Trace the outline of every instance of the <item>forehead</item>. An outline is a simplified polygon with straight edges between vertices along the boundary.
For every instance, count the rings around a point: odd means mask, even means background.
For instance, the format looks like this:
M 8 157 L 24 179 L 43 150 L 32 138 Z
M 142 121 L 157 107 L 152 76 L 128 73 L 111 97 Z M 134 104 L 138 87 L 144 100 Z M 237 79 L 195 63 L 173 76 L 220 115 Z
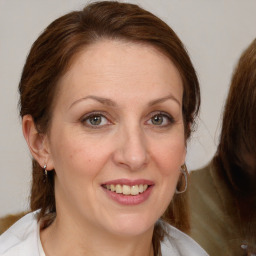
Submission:
M 116 62 L 120 65 L 125 66 L 125 64 L 130 65 L 129 61 L 133 61 L 135 67 L 136 66 L 147 61 L 152 67 L 156 59 L 161 60 L 161 62 L 165 62 L 165 64 L 175 66 L 170 57 L 163 51 L 165 50 L 160 49 L 155 46 L 148 43 L 140 42 L 133 42 L 125 40 L 118 40 L 102 39 L 98 41 L 83 48 L 74 55 L 71 59 L 70 64 L 68 69 L 65 73 L 66 75 L 70 74 L 76 65 L 80 65 L 81 63 L 86 64 L 91 67 L 100 64 L 100 65 L 109 64 L 109 61 Z M 93 62 L 88 62 L 93 60 Z
M 75 93 L 77 98 L 79 94 L 87 93 L 88 90 L 99 93 L 104 93 L 122 88 L 126 90 L 126 93 L 134 93 L 139 89 L 149 93 L 148 88 L 153 88 L 160 93 L 162 89 L 174 91 L 178 97 L 182 97 L 183 90 L 182 81 L 178 70 L 173 63 L 168 57 L 155 47 L 147 44 L 134 43 L 122 41 L 108 40 L 102 40 L 87 47 L 79 52 L 73 59 L 68 71 L 62 77 L 59 82 L 59 96 L 69 89 L 69 96 Z M 167 86 L 159 86 L 163 84 Z

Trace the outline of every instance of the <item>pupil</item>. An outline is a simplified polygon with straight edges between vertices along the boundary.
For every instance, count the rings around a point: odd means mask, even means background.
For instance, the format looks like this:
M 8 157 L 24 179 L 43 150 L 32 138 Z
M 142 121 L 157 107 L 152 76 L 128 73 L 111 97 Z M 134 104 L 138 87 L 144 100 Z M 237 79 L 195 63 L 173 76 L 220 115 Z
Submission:
M 99 125 L 101 122 L 101 116 L 94 116 L 90 118 L 90 123 L 93 125 Z
M 152 121 L 153 123 L 153 124 L 157 125 L 161 125 L 163 121 L 163 117 L 158 115 L 154 116 Z

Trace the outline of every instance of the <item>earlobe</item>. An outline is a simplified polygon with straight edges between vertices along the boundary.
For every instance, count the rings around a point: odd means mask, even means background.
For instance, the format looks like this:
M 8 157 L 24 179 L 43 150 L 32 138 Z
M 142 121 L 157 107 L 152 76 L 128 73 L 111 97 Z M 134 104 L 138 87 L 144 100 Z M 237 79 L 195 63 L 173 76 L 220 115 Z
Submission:
M 25 115 L 22 120 L 22 128 L 24 137 L 28 145 L 30 151 L 33 157 L 42 167 L 46 164 L 47 164 L 48 169 L 54 169 L 50 166 L 52 161 L 48 161 L 50 160 L 50 152 L 47 141 L 47 138 L 45 134 L 39 133 L 36 127 L 33 119 L 31 115 Z

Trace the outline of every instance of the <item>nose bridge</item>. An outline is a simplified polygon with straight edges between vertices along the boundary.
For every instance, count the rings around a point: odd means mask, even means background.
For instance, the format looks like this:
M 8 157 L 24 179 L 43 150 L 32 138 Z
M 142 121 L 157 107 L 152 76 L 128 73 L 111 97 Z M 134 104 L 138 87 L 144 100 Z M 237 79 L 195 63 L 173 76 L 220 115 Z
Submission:
M 132 170 L 137 170 L 141 168 L 147 164 L 148 160 L 147 142 L 146 139 L 145 135 L 142 128 L 139 124 L 130 124 L 125 126 L 124 126 L 122 130 L 121 135 L 119 146 L 117 154 L 117 158 L 118 162 L 128 167 Z

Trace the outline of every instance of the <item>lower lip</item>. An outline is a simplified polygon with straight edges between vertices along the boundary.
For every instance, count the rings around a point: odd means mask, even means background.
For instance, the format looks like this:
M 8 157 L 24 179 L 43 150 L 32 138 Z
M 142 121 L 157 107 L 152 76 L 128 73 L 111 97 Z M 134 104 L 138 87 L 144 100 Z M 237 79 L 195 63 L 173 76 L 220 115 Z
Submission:
M 109 190 L 108 190 L 105 188 L 103 188 L 104 190 L 111 199 L 123 205 L 137 205 L 142 203 L 146 201 L 150 195 L 152 191 L 153 187 L 153 185 L 152 185 L 148 187 L 146 191 L 137 195 L 128 195 L 118 194 Z

